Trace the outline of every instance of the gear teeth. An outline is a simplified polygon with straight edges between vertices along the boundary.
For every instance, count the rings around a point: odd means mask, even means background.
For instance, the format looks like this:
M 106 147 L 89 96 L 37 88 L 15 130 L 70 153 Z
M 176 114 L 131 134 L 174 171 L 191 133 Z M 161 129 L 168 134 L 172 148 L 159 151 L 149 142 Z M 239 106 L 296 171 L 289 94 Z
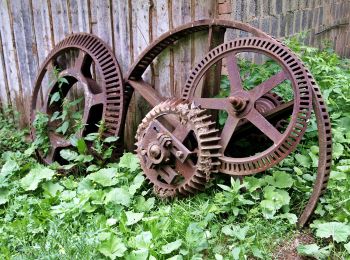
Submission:
M 154 193 L 161 198 L 168 198 L 180 194 L 183 196 L 187 196 L 203 190 L 205 189 L 206 184 L 210 179 L 211 170 L 217 172 L 217 167 L 219 164 L 218 159 L 220 155 L 217 151 L 221 149 L 221 145 L 219 145 L 220 137 L 218 137 L 218 130 L 214 128 L 215 122 L 209 121 L 212 117 L 206 113 L 206 110 L 196 108 L 192 108 L 190 104 L 186 101 L 175 99 L 168 99 L 155 107 L 148 113 L 139 126 L 136 136 L 137 140 L 135 144 L 138 148 L 135 150 L 140 158 L 141 149 L 139 147 L 145 134 L 153 120 L 160 116 L 168 114 L 177 114 L 184 119 L 188 127 L 192 128 L 194 133 L 197 138 L 198 147 L 196 168 L 191 177 L 187 178 L 181 183 L 179 185 L 175 185 L 169 188 L 169 184 L 166 183 L 167 187 L 163 186 L 161 181 L 157 180 L 151 181 L 148 175 L 149 170 L 143 166 L 144 162 L 140 162 L 146 176 L 146 180 L 154 185 Z
M 209 146 L 202 146 L 202 149 L 205 150 L 217 150 L 222 148 L 222 146 L 220 145 L 213 145 Z
M 212 142 L 218 142 L 222 139 L 221 138 L 216 136 L 214 137 L 209 137 L 205 139 L 202 139 L 200 140 L 201 144 Z

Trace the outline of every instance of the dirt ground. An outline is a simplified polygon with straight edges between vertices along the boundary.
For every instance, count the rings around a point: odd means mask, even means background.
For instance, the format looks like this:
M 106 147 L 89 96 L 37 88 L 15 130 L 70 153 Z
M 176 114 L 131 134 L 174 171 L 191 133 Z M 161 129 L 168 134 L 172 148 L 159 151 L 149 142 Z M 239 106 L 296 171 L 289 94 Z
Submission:
M 295 235 L 291 240 L 287 241 L 283 244 L 280 245 L 277 249 L 275 253 L 275 259 L 282 260 L 302 260 L 311 259 L 313 258 L 303 256 L 299 256 L 297 252 L 297 247 L 302 244 L 311 244 L 315 242 L 314 238 L 311 234 L 306 231 L 305 232 L 301 232 Z

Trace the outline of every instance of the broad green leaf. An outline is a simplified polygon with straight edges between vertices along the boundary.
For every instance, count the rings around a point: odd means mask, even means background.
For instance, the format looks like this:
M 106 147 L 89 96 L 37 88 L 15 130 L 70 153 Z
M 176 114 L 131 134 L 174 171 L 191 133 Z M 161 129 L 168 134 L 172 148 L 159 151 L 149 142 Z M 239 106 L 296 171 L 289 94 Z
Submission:
M 58 133 L 63 133 L 61 134 L 65 135 L 69 127 L 69 123 L 68 121 L 64 121 L 61 126 L 56 129 L 57 134 Z
M 38 184 L 44 180 L 51 180 L 55 173 L 54 171 L 46 167 L 38 167 L 31 170 L 30 171 L 25 177 L 20 180 L 20 184 L 22 188 L 26 191 L 32 190 L 36 190 L 38 186 Z
M 139 169 L 139 161 L 136 155 L 131 153 L 124 153 L 124 155 L 120 158 L 119 165 L 120 167 L 130 169 L 131 172 L 134 172 Z
M 148 259 L 149 254 L 149 250 L 147 249 L 141 249 L 137 250 L 134 250 L 124 258 L 127 260 L 146 260 L 144 259 L 152 260 L 150 256 Z
M 144 213 L 143 212 L 139 213 L 137 213 L 130 211 L 126 211 L 125 213 L 127 220 L 126 225 L 131 225 L 135 224 L 140 221 L 143 217 Z
M 54 183 L 51 181 L 44 183 L 42 186 L 44 190 L 49 196 L 54 197 L 56 196 L 58 192 L 62 192 L 64 189 L 64 187 L 58 183 Z
M 135 247 L 138 249 L 149 249 L 151 245 L 152 241 L 151 243 L 152 237 L 152 233 L 149 231 L 144 231 L 146 232 L 142 232 L 135 237 Z
M 60 115 L 60 112 L 59 111 L 55 111 L 50 118 L 50 122 L 52 122 L 56 120 L 57 120 Z
M 73 161 L 77 158 L 78 154 L 78 153 L 72 150 L 68 149 L 64 149 L 60 151 L 60 156 L 64 159 L 70 162 Z
M 139 212 L 146 212 L 151 210 L 154 206 L 155 202 L 155 198 L 153 197 L 147 199 L 147 200 L 142 196 L 138 196 L 136 199 L 136 203 L 134 205 L 134 209 Z
M 300 154 L 295 154 L 295 156 L 294 156 L 298 163 L 302 166 L 308 168 L 310 166 L 311 162 L 310 158 L 308 156 Z
M 286 213 L 278 215 L 279 218 L 286 219 L 288 220 L 290 224 L 295 224 L 297 223 L 297 219 L 298 219 L 296 215 L 291 213 Z
M 288 188 L 292 186 L 293 184 L 293 179 L 290 174 L 287 173 L 283 171 L 277 171 L 273 173 L 273 176 L 267 176 L 266 179 L 267 183 L 277 188 Z
M 111 233 L 108 239 L 101 242 L 101 243 L 98 247 L 98 251 L 104 255 L 105 256 L 110 258 L 111 259 L 115 259 L 118 257 L 123 257 L 125 253 L 127 250 L 127 248 L 123 242 L 121 238 L 117 237 L 115 234 Z
M 162 246 L 160 253 L 163 254 L 169 254 L 176 250 L 177 250 L 181 247 L 182 243 L 182 241 L 183 240 L 179 239 L 175 241 Z
M 9 200 L 9 193 L 10 193 L 8 189 L 2 188 L 0 188 L 0 205 L 2 205 L 8 202 Z
M 334 143 L 332 148 L 333 152 L 333 158 L 337 159 L 341 156 L 343 155 L 344 151 L 344 146 L 342 144 L 338 143 Z
M 105 203 L 109 203 L 110 202 L 115 204 L 119 204 L 127 207 L 130 205 L 131 201 L 131 196 L 128 191 L 123 188 L 115 188 L 111 190 L 106 194 Z
M 105 143 L 110 143 L 115 142 L 120 138 L 113 136 L 109 136 L 111 137 L 108 137 L 102 141 Z
M 130 185 L 129 189 L 129 193 L 132 195 L 134 195 L 139 188 L 141 187 L 143 183 L 145 178 L 144 177 L 143 175 L 139 174 L 134 178 L 134 179 L 132 184 Z
M 346 249 L 349 254 L 350 254 L 350 242 L 346 244 L 344 244 L 344 248 Z
M 77 146 L 79 154 L 85 154 L 87 151 L 87 146 L 84 139 L 83 138 L 79 138 L 81 139 L 78 139 L 77 144 Z
M 50 101 L 49 105 L 52 105 L 52 103 L 59 101 L 61 97 L 60 98 L 60 93 L 59 92 L 55 92 L 55 93 L 51 95 Z
M 84 139 L 84 140 L 89 141 L 96 141 L 94 140 L 98 139 L 99 135 L 99 133 L 91 133 L 87 135 Z
M 232 256 L 234 260 L 239 260 L 240 258 L 240 254 L 241 250 L 240 247 L 234 247 L 231 252 Z
M 344 224 L 346 223 L 336 222 L 326 222 L 328 223 L 318 224 L 316 227 L 316 236 L 323 238 L 327 238 L 332 237 L 334 241 L 339 242 L 346 242 L 348 238 L 350 235 L 350 225 Z
M 230 225 L 226 225 L 222 228 L 222 232 L 226 235 L 229 236 L 234 237 L 242 241 L 246 238 L 247 233 L 249 229 L 249 227 L 248 226 L 244 226 L 242 229 L 239 225 L 228 224 Z
M 68 80 L 64 77 L 59 77 L 57 81 L 62 84 L 64 83 L 65 84 L 69 84 Z
M 299 255 L 304 256 L 308 256 L 313 257 L 317 259 L 325 259 L 330 255 L 330 251 L 327 249 L 330 247 L 318 248 L 320 247 L 316 244 L 310 244 L 308 245 L 300 245 L 297 247 L 297 251 Z
M 11 174 L 12 174 L 16 171 L 19 170 L 19 167 L 16 161 L 10 159 L 8 160 L 7 160 L 1 169 L 0 176 L 2 178 L 4 178 Z
M 107 187 L 115 185 L 118 181 L 115 177 L 116 177 L 116 169 L 112 168 L 103 168 L 96 172 L 92 173 L 86 177 L 88 178 L 86 179 L 92 180 L 92 181 L 97 183 L 104 187 Z

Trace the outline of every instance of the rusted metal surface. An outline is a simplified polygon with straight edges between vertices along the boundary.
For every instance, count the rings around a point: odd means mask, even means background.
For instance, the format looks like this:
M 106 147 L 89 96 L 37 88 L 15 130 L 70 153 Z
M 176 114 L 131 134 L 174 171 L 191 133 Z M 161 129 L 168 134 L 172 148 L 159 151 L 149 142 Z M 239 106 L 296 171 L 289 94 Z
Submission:
M 207 54 L 193 69 L 183 90 L 183 98 L 191 100 L 197 105 L 205 109 L 225 110 L 228 114 L 228 118 L 222 130 L 221 135 L 222 154 L 220 172 L 232 175 L 241 176 L 261 172 L 275 165 L 292 152 L 301 139 L 307 127 L 307 121 L 310 117 L 311 113 L 311 100 L 312 96 L 310 88 L 306 83 L 307 75 L 301 64 L 297 59 L 295 55 L 286 48 L 272 40 L 251 37 L 249 38 L 240 38 L 236 40 L 222 44 Z M 293 110 L 290 115 L 291 119 L 286 130 L 282 133 L 275 128 L 257 109 L 255 104 L 257 100 L 265 94 L 271 91 L 286 79 L 290 80 L 294 95 Z M 250 52 L 248 51 L 261 53 L 272 58 L 281 66 L 281 71 L 254 88 L 246 91 L 243 87 L 236 56 L 243 52 Z M 242 119 L 247 120 L 260 130 L 262 134 L 267 136 L 272 142 L 271 146 L 264 151 L 259 151 L 259 154 L 246 157 L 235 158 L 225 154 L 230 154 L 229 148 L 229 144 L 234 134 L 236 127 Z M 218 61 L 226 58 L 230 83 L 230 95 L 226 98 L 208 98 L 194 97 L 198 83 L 208 70 Z
M 62 101 L 49 105 L 49 99 L 52 94 L 58 90 L 59 86 L 58 82 L 52 82 L 50 87 L 44 84 L 44 79 L 52 74 L 54 69 L 60 69 L 59 77 L 64 77 L 68 82 L 68 84 L 63 84 L 61 91 L 65 97 L 74 84 L 79 83 L 82 87 L 85 101 L 82 122 L 85 127 L 76 136 L 81 137 L 93 131 L 97 131 L 95 125 L 103 121 L 105 125 L 104 136 L 120 136 L 121 119 L 123 114 L 123 83 L 121 73 L 117 62 L 110 48 L 101 40 L 97 37 L 90 34 L 83 33 L 75 34 L 69 36 L 59 43 L 50 53 L 41 67 L 37 76 L 31 102 L 30 118 L 31 126 L 31 135 L 34 141 L 36 134 L 33 125 L 37 112 L 41 112 L 51 115 L 56 111 L 62 110 Z M 55 133 L 55 131 L 50 131 L 49 135 L 51 146 L 49 153 L 45 156 L 38 150 L 38 155 L 42 161 L 48 164 L 59 159 L 59 151 L 64 148 L 71 146 L 71 144 L 66 137 Z M 40 91 L 49 87 L 43 105 L 40 101 Z M 66 62 L 67 56 L 74 61 Z
M 157 195 L 161 197 L 171 197 L 177 195 L 189 195 L 205 189 L 205 185 L 210 179 L 210 175 L 215 172 L 219 163 L 218 161 L 220 145 L 218 143 L 219 138 L 217 135 L 218 131 L 215 128 L 215 123 L 210 121 L 210 116 L 205 115 L 205 110 L 193 107 L 189 103 L 176 99 L 174 100 L 168 100 L 154 107 L 146 116 L 139 126 L 136 137 L 137 141 L 137 154 L 147 179 L 154 185 L 154 190 Z M 185 128 L 190 130 L 191 134 L 181 143 L 173 134 L 174 128 L 171 124 L 167 124 L 166 116 L 174 115 L 176 121 Z
M 319 134 L 320 158 L 318 172 L 312 195 L 299 220 L 299 226 L 304 226 L 312 214 L 320 195 L 325 190 L 330 171 L 331 155 L 331 140 L 329 116 L 319 90 L 314 81 L 301 62 L 288 48 L 263 32 L 248 25 L 238 22 L 213 19 L 215 20 L 204 20 L 186 24 L 164 34 L 157 39 L 143 52 L 129 70 L 126 79 L 139 81 L 146 69 L 163 50 L 175 43 L 180 39 L 199 31 L 210 30 L 216 26 L 222 30 L 227 29 L 236 29 L 250 33 L 253 37 L 259 37 L 261 41 L 269 42 L 270 49 L 264 51 L 281 50 L 281 52 L 272 54 L 279 63 L 284 62 L 283 70 L 251 92 L 232 92 L 234 98 L 228 98 L 223 101 L 208 97 L 211 101 L 209 108 L 226 110 L 231 115 L 226 123 L 227 127 L 221 131 L 221 144 L 225 146 L 228 138 L 232 137 L 233 126 L 237 123 L 237 135 L 247 132 L 246 121 L 254 121 L 266 136 L 273 140 L 273 145 L 264 152 L 265 157 L 259 155 L 241 159 L 221 157 L 222 166 L 219 171 L 235 175 L 240 176 L 260 172 L 271 167 L 284 158 L 292 151 L 300 140 L 306 128 L 307 120 L 310 116 L 311 98 L 316 116 Z M 294 100 L 285 103 L 277 97 L 271 97 L 270 87 L 276 86 L 286 78 L 293 79 Z M 228 64 L 230 82 L 239 87 L 238 71 L 233 58 Z M 186 130 L 175 128 L 174 133 L 181 140 L 186 137 Z M 126 107 L 134 89 L 127 84 L 126 93 Z M 301 72 L 302 80 L 292 71 L 296 65 Z M 282 53 L 291 54 L 292 59 L 288 58 L 288 63 L 282 56 L 278 56 Z M 218 82 L 214 77 L 206 77 L 206 82 Z M 282 134 L 278 131 L 286 124 L 290 125 Z M 207 92 L 202 92 L 199 101 L 203 101 Z M 265 46 L 250 46 L 252 51 Z M 289 115 L 293 115 L 291 122 L 286 121 Z M 253 99 L 256 107 L 249 105 Z M 240 118 L 240 123 L 235 122 L 234 118 Z M 212 75 L 218 75 L 218 69 Z M 199 100 L 193 98 L 194 103 Z M 158 102 L 153 100 L 150 104 Z M 272 44 L 276 49 L 271 48 Z M 221 57 L 216 61 L 221 61 Z
M 240 22 L 213 19 L 191 22 L 163 34 L 146 48 L 131 66 L 124 80 L 126 86 L 124 90 L 118 65 L 108 48 L 93 36 L 80 34 L 69 37 L 57 46 L 50 54 L 44 64 L 38 77 L 32 100 L 31 123 L 34 119 L 35 111 L 40 110 L 38 103 L 38 95 L 42 79 L 51 64 L 62 52 L 73 49 L 79 49 L 79 54 L 74 65 L 62 71 L 60 75 L 69 79 L 68 87 L 78 81 L 84 86 L 85 104 L 84 123 L 90 124 L 88 110 L 96 104 L 103 104 L 102 118 L 107 122 L 106 135 L 122 135 L 121 129 L 125 123 L 126 112 L 134 90 L 146 100 L 152 108 L 140 124 L 136 136 L 136 150 L 146 177 L 154 186 L 155 193 L 161 197 L 170 197 L 178 195 L 189 195 L 204 189 L 212 173 L 221 173 L 239 177 L 258 173 L 267 170 L 282 160 L 294 150 L 305 132 L 313 105 L 317 121 L 319 136 L 320 155 L 318 172 L 312 195 L 299 220 L 299 226 L 304 226 L 313 212 L 320 196 L 325 190 L 329 176 L 331 160 L 331 133 L 329 116 L 318 87 L 310 74 L 296 55 L 284 45 L 256 28 Z M 180 40 L 200 31 L 208 31 L 208 53 L 193 67 L 186 82 L 180 82 L 183 86 L 181 99 L 166 99 L 149 83 L 141 79 L 146 70 L 161 53 L 170 46 L 181 44 Z M 244 89 L 237 60 L 239 55 L 247 52 L 265 55 L 276 62 L 280 67 L 280 71 L 252 89 Z M 228 97 L 214 97 L 219 91 L 222 64 L 227 64 L 230 91 Z M 264 150 L 247 155 L 242 149 L 232 149 L 234 142 L 245 138 L 253 139 L 254 145 Z M 47 157 L 41 158 L 47 163 L 55 159 L 56 150 L 71 145 L 68 141 L 54 134 L 50 135 L 54 148 Z M 293 96 L 292 100 L 286 100 L 274 92 L 275 88 L 285 81 L 289 81 Z M 222 43 L 228 29 L 248 32 L 251 36 Z M 86 56 L 102 73 L 102 81 L 95 80 L 91 75 Z M 218 129 L 217 111 L 224 111 L 228 116 L 222 130 Z M 51 113 L 58 109 L 49 105 L 46 97 L 43 107 L 44 112 Z M 36 132 L 31 128 L 33 139 Z M 55 84 L 49 92 L 54 92 Z M 84 129 L 80 134 L 84 136 Z

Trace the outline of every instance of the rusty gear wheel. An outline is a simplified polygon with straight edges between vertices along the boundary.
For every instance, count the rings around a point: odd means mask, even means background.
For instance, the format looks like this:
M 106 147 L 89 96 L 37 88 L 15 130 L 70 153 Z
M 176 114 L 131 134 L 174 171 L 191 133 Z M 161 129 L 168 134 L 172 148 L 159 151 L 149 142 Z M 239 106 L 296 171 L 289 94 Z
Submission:
M 178 194 L 186 196 L 195 193 L 204 189 L 206 184 L 210 179 L 210 174 L 217 171 L 219 152 L 220 147 L 219 143 L 218 130 L 214 128 L 215 123 L 211 121 L 205 110 L 194 107 L 190 104 L 177 99 L 175 100 L 168 100 L 156 106 L 148 113 L 139 126 L 136 134 L 137 144 L 137 154 L 140 160 L 141 166 L 147 179 L 154 185 L 154 192 L 160 197 L 171 197 Z M 177 139 L 175 129 L 182 131 L 185 129 L 189 131 L 187 136 L 182 140 Z M 182 127 L 175 127 L 178 125 Z
M 215 32 L 220 32 L 218 37 L 214 37 L 216 42 L 212 45 L 207 46 L 209 51 L 224 41 L 226 29 L 234 29 L 238 30 L 237 35 L 241 35 L 246 32 L 255 37 L 259 37 L 273 41 L 278 42 L 277 40 L 262 31 L 247 24 L 238 21 L 214 19 L 206 19 L 188 23 L 164 33 L 147 47 L 132 65 L 127 74 L 126 81 L 125 103 L 127 107 L 134 89 L 135 88 L 151 104 L 158 104 L 163 100 L 154 95 L 152 99 L 147 99 L 148 95 L 149 84 L 145 84 L 142 80 L 142 75 L 158 55 L 169 46 L 171 46 L 179 40 L 190 35 L 200 31 L 208 31 L 208 43 Z M 311 74 L 308 73 L 307 84 L 312 87 L 312 101 L 318 127 L 319 157 L 318 170 L 312 194 L 307 205 L 303 211 L 298 221 L 298 225 L 302 227 L 307 223 L 314 210 L 321 195 L 325 192 L 330 173 L 332 158 L 332 143 L 331 124 L 326 105 L 322 97 L 321 92 Z M 293 111 L 293 104 L 286 103 L 272 110 L 267 114 L 277 118 L 277 120 L 284 120 L 286 113 Z M 213 80 L 211 85 L 219 85 L 219 80 Z M 144 88 L 146 94 L 142 94 Z M 278 43 L 286 47 L 282 43 Z M 302 62 L 297 58 L 300 63 Z
M 73 87 L 78 85 L 82 89 L 84 100 L 82 120 L 83 129 L 76 133 L 77 137 L 81 137 L 99 130 L 96 124 L 103 122 L 104 128 L 102 133 L 103 137 L 114 136 L 119 136 L 123 111 L 124 100 L 123 95 L 124 90 L 121 72 L 118 64 L 111 49 L 100 39 L 93 35 L 85 33 L 71 34 L 55 46 L 41 66 L 35 82 L 31 103 L 30 118 L 30 128 L 32 140 L 35 140 L 36 134 L 33 124 L 38 112 L 42 112 L 51 116 L 57 111 L 62 111 L 63 104 L 61 100 L 54 102 L 50 105 L 50 96 L 59 90 L 64 98 Z M 51 146 L 49 152 L 45 155 L 41 151 L 37 151 L 38 156 L 43 162 L 48 164 L 54 161 L 62 161 L 59 155 L 60 150 L 72 145 L 67 137 L 57 134 L 54 130 L 57 126 L 57 122 L 48 126 L 53 131 L 49 131 L 49 137 Z M 65 78 L 66 83 L 59 86 L 58 78 Z M 59 71 L 58 76 L 52 80 L 53 71 Z
M 221 133 L 222 154 L 220 171 L 227 174 L 240 176 L 258 173 L 271 167 L 279 162 L 292 152 L 301 139 L 307 127 L 307 121 L 310 117 L 312 92 L 307 82 L 307 74 L 296 56 L 286 48 L 275 41 L 260 38 L 251 37 L 247 38 L 242 38 L 222 44 L 208 53 L 193 69 L 184 88 L 182 97 L 192 101 L 201 108 L 207 109 L 226 110 L 229 116 Z M 283 133 L 277 130 L 256 108 L 256 101 L 265 94 L 273 89 L 285 80 L 289 80 L 293 89 L 294 100 L 293 103 L 293 109 L 288 127 Z M 256 52 L 261 53 L 273 59 L 281 66 L 282 70 L 259 85 L 250 90 L 244 90 L 241 79 L 236 55 L 245 52 Z M 242 119 L 247 120 L 269 138 L 273 143 L 270 147 L 258 154 L 246 157 L 239 158 L 226 155 L 227 148 L 237 127 Z M 226 59 L 227 63 L 230 82 L 230 95 L 226 98 L 207 98 L 195 97 L 194 94 L 201 79 L 208 69 L 224 58 Z

